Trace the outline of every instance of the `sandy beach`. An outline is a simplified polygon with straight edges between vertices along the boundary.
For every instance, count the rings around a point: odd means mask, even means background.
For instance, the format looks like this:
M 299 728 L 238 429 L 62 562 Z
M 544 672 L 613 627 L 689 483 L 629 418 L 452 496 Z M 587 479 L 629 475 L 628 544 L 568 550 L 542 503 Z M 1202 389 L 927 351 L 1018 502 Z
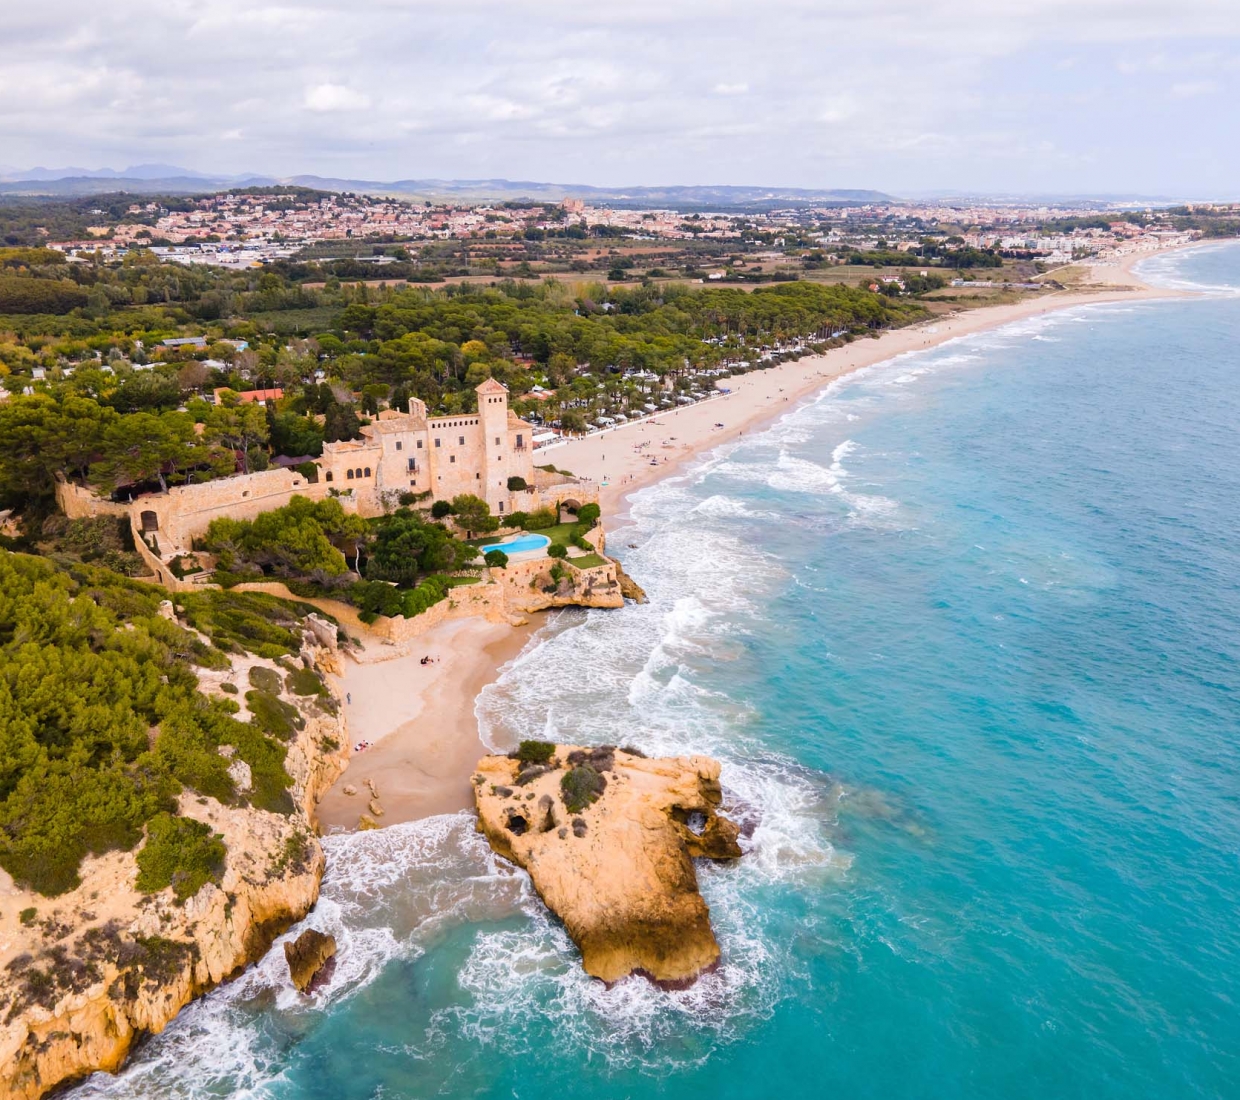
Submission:
M 434 628 L 395 657 L 381 644 L 370 640 L 360 662 L 348 658 L 339 684 L 354 745 L 365 739 L 371 746 L 354 754 L 346 772 L 320 804 L 317 817 L 323 832 L 356 828 L 372 797 L 367 781 L 373 781 L 384 814 L 375 817 L 380 827 L 472 806 L 469 778 L 479 757 L 488 751 L 479 738 L 474 702 L 478 694 L 520 650 L 542 621 L 539 617 L 519 628 L 478 619 L 457 620 Z M 609 528 L 623 522 L 627 495 L 676 472 L 688 460 L 793 409 L 797 403 L 844 375 L 905 353 L 1037 315 L 1084 304 L 1180 296 L 1181 292 L 1150 287 L 1132 273 L 1131 266 L 1149 254 L 1140 254 L 1113 265 L 1091 267 L 1082 286 L 1014 303 L 964 310 L 849 344 L 826 353 L 726 380 L 730 394 L 549 449 L 544 460 L 602 482 L 603 521 Z M 437 658 L 431 665 L 419 663 L 424 654 Z
M 473 803 L 468 781 L 479 758 L 488 751 L 479 738 L 474 702 L 481 689 L 495 678 L 502 666 L 515 657 L 543 620 L 535 615 L 528 624 L 516 627 L 476 618 L 445 622 L 409 644 L 408 652 L 389 658 L 384 645 L 368 641 L 362 664 L 346 657 L 344 676 L 337 678 L 355 751 L 344 774 L 318 805 L 317 818 L 322 832 L 356 828 L 372 797 L 367 782 L 373 780 L 384 814 L 376 819 L 381 826 L 464 809 Z M 371 746 L 359 752 L 355 746 L 364 739 Z M 422 656 L 436 658 L 432 664 L 421 665 Z M 345 794 L 346 788 L 356 788 L 355 795 Z
M 1132 273 L 1133 265 L 1154 253 L 1131 254 L 1116 264 L 1090 266 L 1083 286 L 1017 302 L 965 310 L 881 333 L 877 338 L 859 340 L 838 349 L 721 381 L 731 392 L 693 405 L 547 449 L 539 460 L 599 481 L 604 523 L 608 530 L 624 523 L 626 498 L 632 493 L 674 473 L 690 459 L 790 411 L 800 401 L 847 374 L 909 352 L 923 350 L 957 338 L 1049 312 L 1086 304 L 1183 296 L 1184 292 L 1152 287 Z

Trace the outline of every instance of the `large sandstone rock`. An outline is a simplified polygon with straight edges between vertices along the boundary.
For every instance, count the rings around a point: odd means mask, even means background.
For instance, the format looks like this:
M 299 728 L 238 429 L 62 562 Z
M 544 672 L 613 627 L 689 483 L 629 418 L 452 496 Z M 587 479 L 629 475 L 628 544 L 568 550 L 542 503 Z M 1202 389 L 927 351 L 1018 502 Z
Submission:
M 284 949 L 293 985 L 301 992 L 306 992 L 314 979 L 320 972 L 324 966 L 336 953 L 336 942 L 333 936 L 308 928 L 294 941 L 285 942 Z
M 610 983 L 637 972 L 663 983 L 687 983 L 719 960 L 719 948 L 710 925 L 709 911 L 698 890 L 693 858 L 733 859 L 740 856 L 737 826 L 717 813 L 721 798 L 718 761 L 702 756 L 650 759 L 622 750 L 556 746 L 554 756 L 543 764 L 524 765 L 506 756 L 486 756 L 479 763 L 473 780 L 480 828 L 496 852 L 526 869 L 543 901 L 556 913 L 581 951 L 585 971 Z M 590 805 L 570 805 L 564 777 L 581 789 L 603 788 Z

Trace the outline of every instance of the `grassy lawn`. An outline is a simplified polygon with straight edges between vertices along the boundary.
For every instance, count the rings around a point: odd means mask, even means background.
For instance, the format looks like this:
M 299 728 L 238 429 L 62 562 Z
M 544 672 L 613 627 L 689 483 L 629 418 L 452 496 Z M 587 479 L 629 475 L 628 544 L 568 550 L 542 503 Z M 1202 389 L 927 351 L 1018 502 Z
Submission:
M 444 576 L 440 578 L 448 585 L 448 589 L 480 583 L 481 577 L 475 575 L 473 576 Z
M 566 560 L 572 565 L 581 569 L 588 569 L 606 564 L 606 560 L 600 555 L 596 553 L 592 553 L 574 557 L 570 557 Z

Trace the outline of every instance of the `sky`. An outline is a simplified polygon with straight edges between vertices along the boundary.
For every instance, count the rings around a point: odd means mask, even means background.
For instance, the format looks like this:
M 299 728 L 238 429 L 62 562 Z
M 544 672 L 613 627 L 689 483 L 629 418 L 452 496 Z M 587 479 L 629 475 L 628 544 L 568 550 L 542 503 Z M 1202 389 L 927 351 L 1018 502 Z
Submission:
M 934 192 L 1163 195 L 1178 198 L 1240 197 L 1240 0 L 619 0 L 288 0 L 7 0 L 0 4 L 0 165 L 3 169 L 169 163 L 211 173 L 309 174 L 368 180 L 504 178 L 602 185 L 732 184 L 876 189 L 900 196 Z

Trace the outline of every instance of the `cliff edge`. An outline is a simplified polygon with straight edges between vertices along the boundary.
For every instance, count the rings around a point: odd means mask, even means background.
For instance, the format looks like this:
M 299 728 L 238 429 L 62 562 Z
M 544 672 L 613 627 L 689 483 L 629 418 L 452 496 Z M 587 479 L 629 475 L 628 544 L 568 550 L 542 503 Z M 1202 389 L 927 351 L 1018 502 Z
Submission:
M 186 1004 L 263 955 L 277 935 L 304 916 L 317 900 L 325 860 L 312 821 L 313 806 L 346 766 L 348 738 L 336 707 L 284 692 L 286 705 L 299 711 L 303 721 L 288 743 L 284 765 L 292 782 L 292 809 L 286 814 L 222 802 L 187 790 L 178 797 L 178 816 L 206 824 L 226 847 L 223 875 L 180 903 L 171 888 L 147 894 L 137 889 L 138 851 L 113 851 L 82 861 L 80 886 L 53 899 L 31 894 L 0 870 L 0 1097 L 35 1100 L 57 1086 L 98 1070 L 117 1071 L 142 1033 L 161 1031 Z M 215 694 L 225 679 L 259 665 L 275 676 L 278 665 L 242 656 L 229 671 L 202 674 L 200 690 Z M 321 671 L 337 671 L 338 655 L 309 636 L 302 655 Z M 245 764 L 236 763 L 240 782 L 249 782 Z
M 709 922 L 709 911 L 698 890 L 693 858 L 734 859 L 741 855 L 737 826 L 717 812 L 722 799 L 717 760 L 701 756 L 649 759 L 631 750 L 551 745 L 543 742 L 526 742 L 511 756 L 488 755 L 479 762 L 473 779 L 480 829 L 497 853 L 526 869 L 545 904 L 560 918 L 580 950 L 585 971 L 609 983 L 638 972 L 660 983 L 685 984 L 718 962 L 720 951 Z

